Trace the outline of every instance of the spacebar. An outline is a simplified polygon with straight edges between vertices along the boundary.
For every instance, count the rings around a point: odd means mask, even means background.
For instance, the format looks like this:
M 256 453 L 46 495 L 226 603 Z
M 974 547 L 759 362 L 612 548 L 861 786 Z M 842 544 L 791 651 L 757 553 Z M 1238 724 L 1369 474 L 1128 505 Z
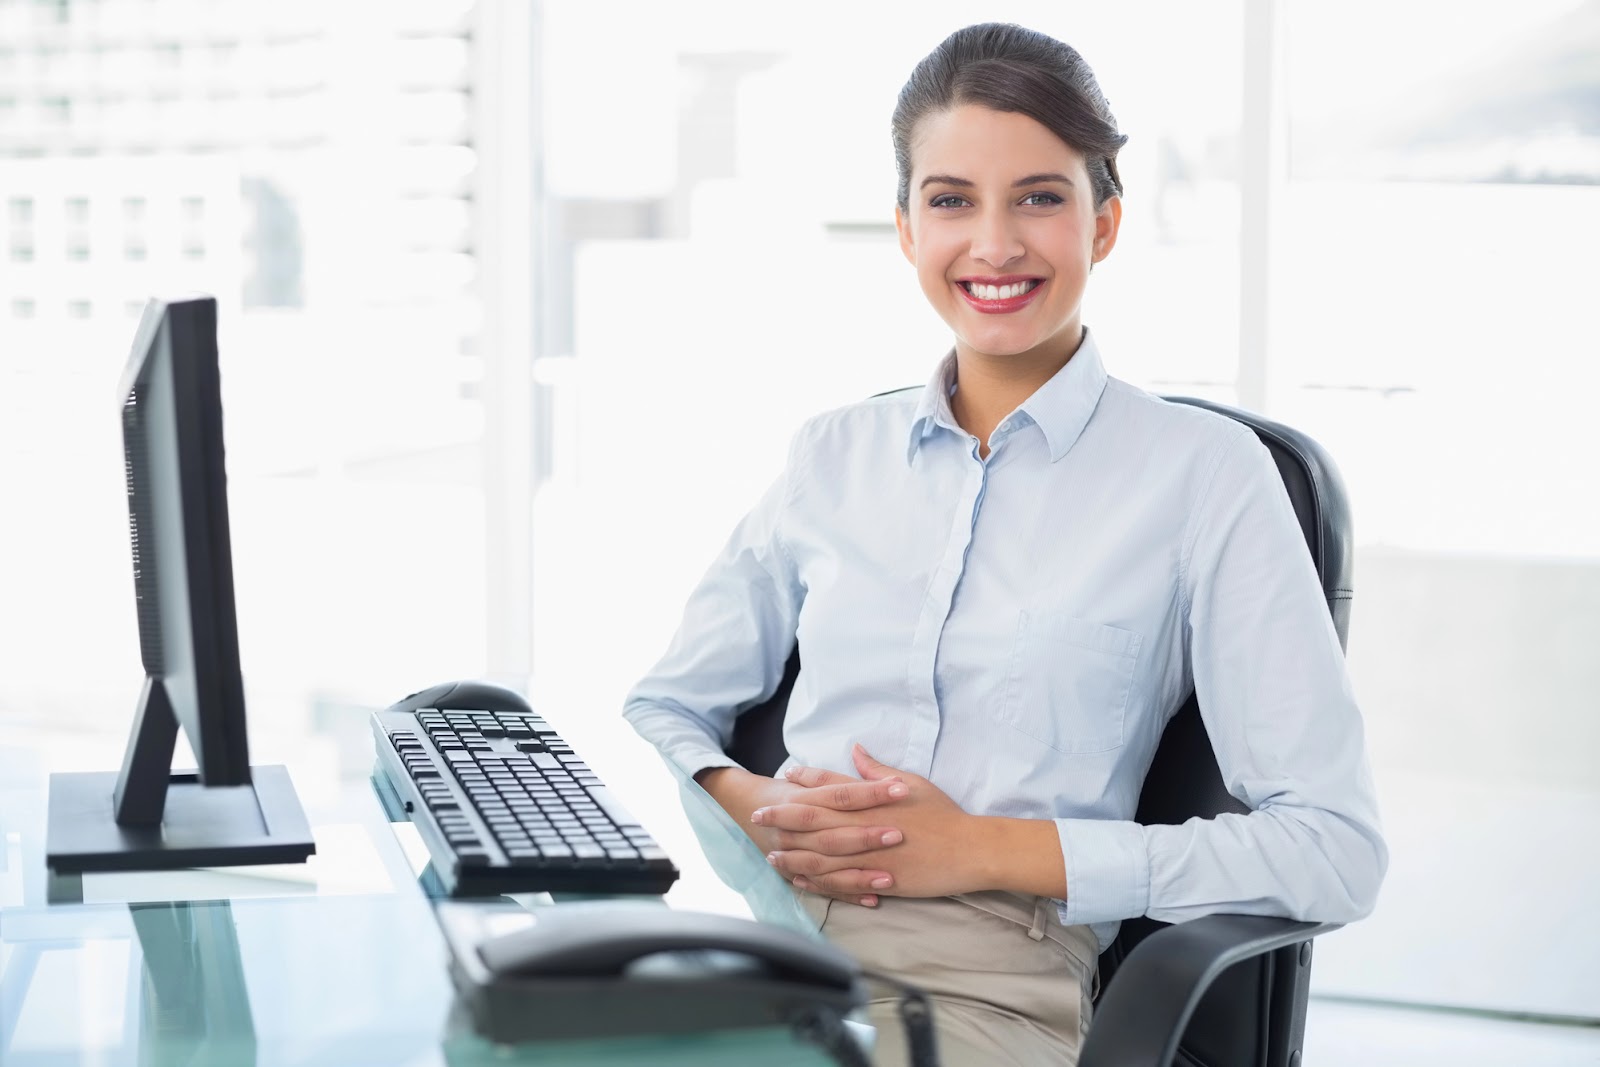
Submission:
M 640 826 L 639 821 L 631 815 L 615 797 L 608 787 L 594 786 L 587 789 L 588 794 L 605 812 L 610 819 L 620 827 Z

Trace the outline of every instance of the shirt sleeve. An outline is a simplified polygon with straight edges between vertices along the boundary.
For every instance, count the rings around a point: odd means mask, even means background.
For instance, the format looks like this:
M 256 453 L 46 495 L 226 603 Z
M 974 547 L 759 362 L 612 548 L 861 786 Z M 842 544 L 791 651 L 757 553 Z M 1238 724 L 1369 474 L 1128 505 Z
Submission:
M 784 472 L 737 526 L 687 600 L 681 621 L 663 657 L 631 690 L 624 703 L 623 718 L 689 778 L 709 767 L 738 765 L 724 753 L 737 715 L 775 693 L 794 643 L 803 593 L 793 561 L 782 541 L 783 516 L 789 500 L 798 449 L 797 437 Z
M 1270 453 L 1251 431 L 1244 431 L 1226 447 L 1192 513 L 1184 548 L 1181 584 L 1195 691 L 1226 787 L 1251 810 L 1173 825 L 1144 826 L 1127 821 L 1057 820 L 1067 877 L 1066 921 L 1093 924 L 1140 915 L 1171 923 L 1220 912 L 1281 916 L 1306 921 L 1350 922 L 1371 912 L 1387 863 L 1360 717 L 1342 651 L 1303 535 Z

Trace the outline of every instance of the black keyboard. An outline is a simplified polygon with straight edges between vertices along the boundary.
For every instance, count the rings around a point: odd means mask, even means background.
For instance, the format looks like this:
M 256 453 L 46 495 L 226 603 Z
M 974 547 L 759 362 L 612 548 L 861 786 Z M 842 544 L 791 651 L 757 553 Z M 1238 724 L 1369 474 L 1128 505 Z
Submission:
M 375 712 L 372 719 L 380 764 L 416 824 L 447 892 L 456 897 L 542 891 L 664 894 L 680 874 L 666 854 L 562 738 L 536 713 L 424 710 Z

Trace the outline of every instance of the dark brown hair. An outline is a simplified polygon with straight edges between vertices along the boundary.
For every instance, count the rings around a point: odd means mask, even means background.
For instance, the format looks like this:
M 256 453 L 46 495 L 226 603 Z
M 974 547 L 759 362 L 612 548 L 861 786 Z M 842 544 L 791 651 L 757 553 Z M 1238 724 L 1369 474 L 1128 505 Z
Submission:
M 892 120 L 892 134 L 898 177 L 898 205 L 908 212 L 912 137 L 917 123 L 927 114 L 965 105 L 977 105 L 1000 111 L 1024 114 L 1044 126 L 1084 157 L 1096 208 L 1123 191 L 1115 157 L 1128 138 L 1117 130 L 1115 120 L 1088 64 L 1074 48 L 1046 35 L 1013 24 L 985 23 L 957 30 L 919 63 L 901 91 Z

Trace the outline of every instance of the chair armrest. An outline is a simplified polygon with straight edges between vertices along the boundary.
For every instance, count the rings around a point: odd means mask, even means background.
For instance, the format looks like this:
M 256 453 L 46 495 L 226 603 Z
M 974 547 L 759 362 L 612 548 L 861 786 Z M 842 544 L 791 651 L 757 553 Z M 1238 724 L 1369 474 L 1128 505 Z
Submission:
M 1237 963 L 1339 928 L 1340 924 L 1299 922 L 1282 918 L 1225 914 L 1218 914 L 1176 924 L 1145 938 L 1121 964 L 1098 1004 L 1078 1067 L 1170 1067 L 1185 1029 L 1204 993 L 1224 970 Z

